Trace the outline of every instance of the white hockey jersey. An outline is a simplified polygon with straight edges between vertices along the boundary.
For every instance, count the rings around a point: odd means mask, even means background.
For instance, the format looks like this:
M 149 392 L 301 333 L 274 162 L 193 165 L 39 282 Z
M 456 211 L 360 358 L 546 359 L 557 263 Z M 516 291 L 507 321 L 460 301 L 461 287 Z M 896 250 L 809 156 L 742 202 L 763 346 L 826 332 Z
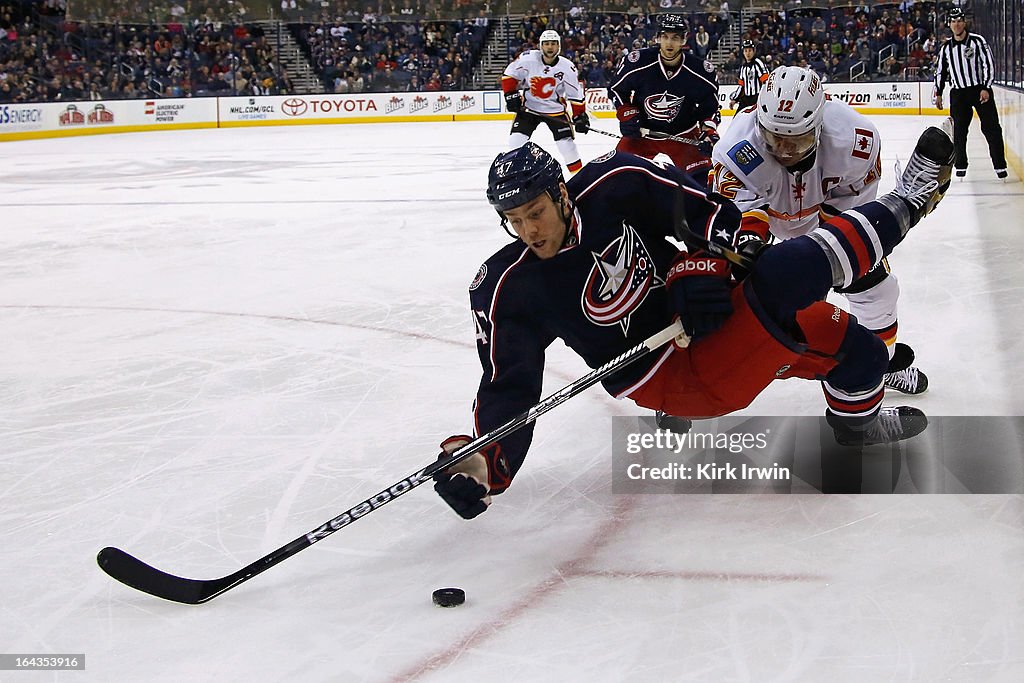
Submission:
M 584 93 L 579 81 L 577 69 L 570 60 L 560 55 L 553 67 L 543 63 L 541 50 L 528 50 L 506 67 L 503 76 L 503 90 L 509 92 L 510 88 L 506 87 L 505 79 L 514 79 L 517 83 L 515 89 L 525 89 L 525 105 L 528 110 L 543 114 L 560 114 L 565 112 L 566 100 L 582 105 Z
M 756 122 L 756 113 L 752 107 L 738 113 L 713 149 L 711 180 L 714 190 L 736 203 L 744 214 L 744 227 L 752 223 L 747 219 L 766 222 L 775 238 L 784 240 L 805 234 L 830 217 L 876 198 L 881 171 L 879 131 L 869 119 L 841 101 L 826 99 L 823 124 L 813 167 L 803 173 L 790 173 L 767 152 Z

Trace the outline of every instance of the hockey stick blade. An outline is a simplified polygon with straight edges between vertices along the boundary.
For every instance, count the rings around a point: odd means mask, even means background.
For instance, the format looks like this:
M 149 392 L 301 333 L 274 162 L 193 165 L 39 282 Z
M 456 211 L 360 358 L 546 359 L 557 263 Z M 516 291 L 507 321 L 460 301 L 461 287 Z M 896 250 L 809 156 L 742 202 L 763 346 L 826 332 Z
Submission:
M 675 339 L 683 346 L 689 344 L 678 319 L 664 329 L 537 403 L 528 410 L 489 432 L 475 439 L 453 453 L 440 459 L 356 505 L 318 527 L 232 574 L 217 579 L 199 580 L 172 575 L 151 566 L 118 548 L 106 547 L 97 554 L 97 562 L 102 570 L 116 580 L 132 588 L 166 600 L 187 604 L 203 604 L 292 556 L 431 479 L 434 474 L 449 468 L 524 426 L 565 401 Z
M 97 561 L 101 569 L 119 582 L 146 593 L 171 601 L 187 604 L 201 604 L 230 588 L 234 579 L 234 575 L 220 579 L 210 580 L 196 580 L 170 575 L 145 563 L 117 548 L 105 547 L 97 554 Z

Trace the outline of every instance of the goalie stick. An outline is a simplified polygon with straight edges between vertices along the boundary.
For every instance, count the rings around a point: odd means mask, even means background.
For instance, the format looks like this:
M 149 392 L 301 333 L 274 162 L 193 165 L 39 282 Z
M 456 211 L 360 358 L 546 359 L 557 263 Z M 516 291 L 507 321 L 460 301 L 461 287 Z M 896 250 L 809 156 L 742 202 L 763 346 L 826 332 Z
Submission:
M 542 400 L 526 411 L 486 434 L 478 437 L 455 452 L 433 463 L 356 505 L 318 527 L 232 574 L 217 579 L 199 580 L 176 576 L 160 570 L 115 547 L 104 547 L 96 556 L 101 569 L 117 581 L 143 592 L 171 601 L 188 604 L 205 603 L 274 566 L 429 480 L 434 474 L 450 467 L 535 420 L 540 416 L 593 385 L 682 335 L 681 345 L 688 343 L 680 323 L 676 322 Z

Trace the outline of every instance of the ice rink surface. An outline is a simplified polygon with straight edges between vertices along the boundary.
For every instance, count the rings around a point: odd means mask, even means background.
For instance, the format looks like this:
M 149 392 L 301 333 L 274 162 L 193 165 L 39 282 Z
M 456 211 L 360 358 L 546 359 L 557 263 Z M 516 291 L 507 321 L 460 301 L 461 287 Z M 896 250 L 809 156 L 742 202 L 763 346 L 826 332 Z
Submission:
M 465 290 L 481 262 L 507 240 L 483 195 L 487 164 L 505 146 L 508 122 L 311 126 L 138 134 L 4 143 L 0 152 L 0 582 L 0 651 L 11 653 L 86 653 L 86 672 L 0 673 L 0 681 L 831 681 L 1022 681 L 1024 674 L 1024 502 L 1020 496 L 944 495 L 612 495 L 610 417 L 645 413 L 594 388 L 540 419 L 531 455 L 512 488 L 472 523 L 458 519 L 426 485 L 213 601 L 196 607 L 168 603 L 117 584 L 96 567 L 95 553 L 115 544 L 168 572 L 204 579 L 229 574 L 432 462 L 442 437 L 471 429 L 470 410 L 479 371 Z M 900 331 L 932 381 L 922 397 L 888 397 L 935 415 L 1023 415 L 1024 189 L 1019 179 L 997 185 L 975 122 L 968 181 L 955 183 L 939 210 L 913 231 L 890 260 L 902 284 Z M 792 380 L 774 385 L 746 411 L 766 415 L 820 415 L 824 404 L 816 384 Z M 878 117 L 888 190 L 895 158 L 907 159 L 921 130 L 936 118 Z M 560 344 L 549 353 L 546 394 L 588 370 Z M 429 594 L 441 586 L 462 586 L 469 598 L 460 609 L 435 608 Z M 591 133 L 579 141 L 584 161 L 609 150 L 614 140 Z M 554 152 L 547 130 L 534 138 Z

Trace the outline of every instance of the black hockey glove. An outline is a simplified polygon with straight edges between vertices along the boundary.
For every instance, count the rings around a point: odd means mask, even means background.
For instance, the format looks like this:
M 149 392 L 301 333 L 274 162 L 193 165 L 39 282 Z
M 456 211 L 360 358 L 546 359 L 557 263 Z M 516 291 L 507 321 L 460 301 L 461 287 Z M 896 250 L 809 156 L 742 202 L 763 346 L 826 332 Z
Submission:
M 679 317 L 687 334 L 695 340 L 718 329 L 732 313 L 730 272 L 728 262 L 702 251 L 689 254 L 684 252 L 677 255 L 669 270 L 667 281 L 674 311 Z
M 752 232 L 741 231 L 737 236 L 737 252 L 741 255 L 746 257 L 756 263 L 757 260 L 771 244 Z M 750 273 L 749 269 L 739 265 L 733 264 L 732 271 L 733 276 L 738 282 L 744 280 Z
M 523 99 L 518 89 L 510 92 L 506 92 L 504 95 L 505 98 L 507 111 L 514 113 L 517 113 L 521 111 L 523 104 Z
M 590 129 L 590 120 L 588 115 L 585 111 L 575 117 L 572 121 L 576 132 L 582 134 L 588 133 Z
M 435 490 L 446 503 L 458 514 L 465 519 L 472 519 L 485 511 L 491 502 L 490 492 L 500 493 L 507 487 L 511 479 L 506 461 L 498 445 L 493 445 L 481 452 L 475 453 L 459 463 L 433 476 Z M 465 435 L 450 436 L 441 444 L 442 452 L 438 457 L 439 461 L 472 441 L 473 437 Z
M 700 136 L 697 147 L 703 154 L 709 157 L 711 156 L 714 145 L 719 141 L 720 136 L 715 129 L 706 129 Z

